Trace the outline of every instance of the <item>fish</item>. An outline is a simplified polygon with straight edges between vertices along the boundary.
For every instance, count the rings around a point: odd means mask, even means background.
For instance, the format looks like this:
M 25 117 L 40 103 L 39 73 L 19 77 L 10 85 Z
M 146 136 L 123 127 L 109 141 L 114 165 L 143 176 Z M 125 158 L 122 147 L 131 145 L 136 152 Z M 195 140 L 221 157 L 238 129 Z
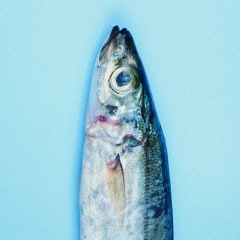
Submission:
M 173 217 L 168 158 L 165 139 L 155 108 L 144 69 L 131 34 L 126 28 L 115 26 L 101 49 L 97 59 L 92 78 L 85 123 L 85 132 L 80 181 L 79 205 L 80 213 L 80 239 L 93 240 L 173 240 Z

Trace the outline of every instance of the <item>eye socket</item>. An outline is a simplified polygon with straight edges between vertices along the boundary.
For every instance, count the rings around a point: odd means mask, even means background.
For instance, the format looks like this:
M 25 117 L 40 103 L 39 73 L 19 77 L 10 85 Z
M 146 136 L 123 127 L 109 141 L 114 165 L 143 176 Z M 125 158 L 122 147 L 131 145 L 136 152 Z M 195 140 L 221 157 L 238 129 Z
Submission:
M 133 91 L 137 86 L 137 80 L 135 72 L 131 69 L 125 68 L 121 67 L 123 68 L 119 68 L 114 71 L 110 79 L 110 85 L 113 91 L 119 94 L 125 95 Z

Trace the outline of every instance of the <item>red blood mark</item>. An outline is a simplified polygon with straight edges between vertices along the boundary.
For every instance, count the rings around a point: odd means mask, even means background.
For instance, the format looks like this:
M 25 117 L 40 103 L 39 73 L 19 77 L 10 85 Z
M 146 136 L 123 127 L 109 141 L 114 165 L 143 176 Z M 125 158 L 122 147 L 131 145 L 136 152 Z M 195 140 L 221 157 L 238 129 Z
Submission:
M 125 139 L 129 138 L 133 138 L 134 137 L 133 134 L 129 133 L 128 133 L 124 135 L 124 138 L 127 138 Z
M 86 133 L 86 136 L 91 139 L 91 138 L 96 139 L 99 137 L 93 134 L 90 134 Z
M 116 169 L 119 164 L 119 162 L 115 160 L 111 160 L 110 162 L 106 163 L 107 167 L 111 169 Z
M 106 164 L 107 167 L 110 172 L 115 172 L 117 169 L 119 165 L 120 167 L 120 158 L 119 154 L 117 154 L 115 159 L 108 162 Z
M 117 120 L 109 120 L 106 116 L 100 115 L 96 117 L 94 123 L 111 124 L 109 125 L 117 126 L 121 126 L 121 122 Z
M 102 123 L 107 122 L 107 118 L 105 116 L 101 115 L 99 116 L 97 116 L 95 122 L 101 122 Z

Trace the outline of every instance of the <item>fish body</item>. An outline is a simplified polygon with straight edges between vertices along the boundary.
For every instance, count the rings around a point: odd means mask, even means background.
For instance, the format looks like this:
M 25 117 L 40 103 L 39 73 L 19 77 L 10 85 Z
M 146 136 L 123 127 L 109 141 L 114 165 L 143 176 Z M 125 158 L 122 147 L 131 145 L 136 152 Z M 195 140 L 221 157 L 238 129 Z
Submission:
M 80 209 L 81 239 L 93 240 L 173 240 L 172 208 L 167 153 L 164 138 L 160 124 L 156 114 L 146 79 L 142 64 L 137 52 L 132 36 L 126 28 L 120 30 L 116 25 L 112 31 L 108 39 L 102 48 L 98 57 L 91 85 L 86 121 L 85 141 L 82 162 L 82 168 L 80 188 Z

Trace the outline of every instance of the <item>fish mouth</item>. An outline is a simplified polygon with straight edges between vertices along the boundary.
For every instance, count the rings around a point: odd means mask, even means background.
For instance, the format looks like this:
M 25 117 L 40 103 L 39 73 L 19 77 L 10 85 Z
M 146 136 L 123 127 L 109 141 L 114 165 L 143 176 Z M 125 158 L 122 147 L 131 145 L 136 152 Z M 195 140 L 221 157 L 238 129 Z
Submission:
M 124 28 L 120 30 L 118 26 L 116 26 L 118 25 L 114 26 L 109 37 L 109 41 L 111 41 L 116 38 L 118 38 L 122 40 L 124 39 L 124 41 L 126 45 L 126 46 L 131 52 L 135 53 L 136 51 L 135 43 L 134 42 L 133 38 L 131 34 L 127 29 L 128 28 Z
M 137 53 L 135 44 L 132 36 L 130 32 L 125 28 L 120 29 L 117 25 L 113 27 L 108 39 L 101 50 L 101 52 L 102 52 L 110 46 L 112 45 L 115 47 L 123 44 L 126 49 L 135 54 L 136 53 Z

